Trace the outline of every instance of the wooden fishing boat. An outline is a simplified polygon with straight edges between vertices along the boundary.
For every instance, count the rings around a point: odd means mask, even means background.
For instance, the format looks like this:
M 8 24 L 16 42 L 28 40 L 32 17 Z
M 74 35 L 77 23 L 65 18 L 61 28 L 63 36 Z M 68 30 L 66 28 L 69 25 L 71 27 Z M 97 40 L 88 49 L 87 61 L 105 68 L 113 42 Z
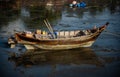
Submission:
M 26 48 L 27 49 L 36 49 L 40 48 L 38 49 L 53 50 L 59 50 L 70 49 L 82 47 L 89 47 L 94 43 L 97 38 L 101 33 L 107 26 L 109 23 L 107 22 L 106 24 L 97 28 L 90 29 L 86 30 L 82 30 L 66 31 L 59 31 L 55 33 L 57 34 L 44 32 L 40 30 L 38 30 L 35 32 L 19 32 L 15 33 L 14 38 L 10 38 L 8 41 L 8 42 L 11 46 L 12 48 L 17 44 L 23 44 Z

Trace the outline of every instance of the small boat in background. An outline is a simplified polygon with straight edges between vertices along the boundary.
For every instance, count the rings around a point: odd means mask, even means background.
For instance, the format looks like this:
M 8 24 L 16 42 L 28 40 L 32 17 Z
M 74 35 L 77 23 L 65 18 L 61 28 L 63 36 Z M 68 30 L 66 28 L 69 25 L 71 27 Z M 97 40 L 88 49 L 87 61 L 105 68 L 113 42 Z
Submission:
M 94 43 L 97 38 L 101 33 L 105 28 L 106 30 L 106 28 L 109 23 L 107 22 L 106 24 L 97 28 L 96 27 L 92 29 L 82 30 L 65 31 L 58 31 L 54 33 L 52 31 L 51 33 L 44 31 L 38 30 L 35 32 L 17 32 L 14 34 L 14 38 L 9 38 L 8 40 L 8 44 L 12 45 L 11 46 L 11 48 L 15 47 L 16 44 L 21 44 L 25 46 L 27 50 L 28 49 L 38 49 L 53 50 L 59 50 L 70 49 L 82 47 L 89 47 Z
M 68 6 L 73 7 L 83 8 L 86 7 L 86 3 L 84 1 L 80 2 L 74 1 Z

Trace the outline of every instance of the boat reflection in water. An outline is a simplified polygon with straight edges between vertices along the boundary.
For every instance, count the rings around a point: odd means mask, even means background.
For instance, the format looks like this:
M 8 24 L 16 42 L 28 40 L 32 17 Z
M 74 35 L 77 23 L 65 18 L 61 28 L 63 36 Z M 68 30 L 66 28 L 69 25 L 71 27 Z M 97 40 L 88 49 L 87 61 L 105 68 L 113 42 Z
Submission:
M 102 64 L 101 62 L 94 52 L 91 48 L 78 48 L 80 49 L 69 50 L 57 51 L 53 51 L 37 50 L 33 51 L 31 50 L 27 51 L 21 55 L 17 56 L 15 55 L 11 55 L 13 56 L 9 57 L 9 61 L 11 61 L 15 62 L 16 67 L 22 66 L 27 67 L 34 65 L 46 66 L 49 65 L 51 66 L 56 65 L 74 65 L 89 64 L 87 65 L 91 64 L 89 65 L 101 66 Z

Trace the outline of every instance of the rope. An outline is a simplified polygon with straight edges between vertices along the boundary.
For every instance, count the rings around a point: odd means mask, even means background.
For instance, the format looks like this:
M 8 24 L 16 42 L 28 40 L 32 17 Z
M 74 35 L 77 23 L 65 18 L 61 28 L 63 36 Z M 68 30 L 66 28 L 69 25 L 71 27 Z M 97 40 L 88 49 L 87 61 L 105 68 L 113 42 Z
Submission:
M 105 30 L 105 33 L 108 34 L 113 35 L 119 37 L 120 37 L 120 34 L 118 34 Z

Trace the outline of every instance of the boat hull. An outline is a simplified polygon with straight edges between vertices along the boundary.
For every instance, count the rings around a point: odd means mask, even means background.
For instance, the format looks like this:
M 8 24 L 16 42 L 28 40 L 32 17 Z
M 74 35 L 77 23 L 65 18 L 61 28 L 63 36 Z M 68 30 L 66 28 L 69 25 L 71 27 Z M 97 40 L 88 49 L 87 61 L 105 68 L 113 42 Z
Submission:
M 100 34 L 101 33 L 97 32 L 96 33 L 91 35 L 79 37 L 67 38 L 66 38 L 58 39 L 60 38 L 56 39 L 48 39 L 44 40 L 46 39 L 41 40 L 31 39 L 33 38 L 28 38 L 24 37 L 19 34 L 16 34 L 17 39 L 19 44 L 23 44 L 26 48 L 27 49 L 38 49 L 53 50 L 57 50 L 72 49 L 82 47 L 90 47 L 94 42 Z
M 40 45 L 35 44 L 31 45 L 33 44 L 25 44 L 23 45 L 27 48 L 26 49 L 30 50 L 31 49 L 38 49 L 51 50 L 59 50 L 72 49 L 83 47 L 88 47 L 93 46 L 91 45 L 95 42 L 93 41 L 88 41 L 90 42 L 80 43 L 82 44 L 78 44 L 64 45 L 42 45 L 38 44 Z

